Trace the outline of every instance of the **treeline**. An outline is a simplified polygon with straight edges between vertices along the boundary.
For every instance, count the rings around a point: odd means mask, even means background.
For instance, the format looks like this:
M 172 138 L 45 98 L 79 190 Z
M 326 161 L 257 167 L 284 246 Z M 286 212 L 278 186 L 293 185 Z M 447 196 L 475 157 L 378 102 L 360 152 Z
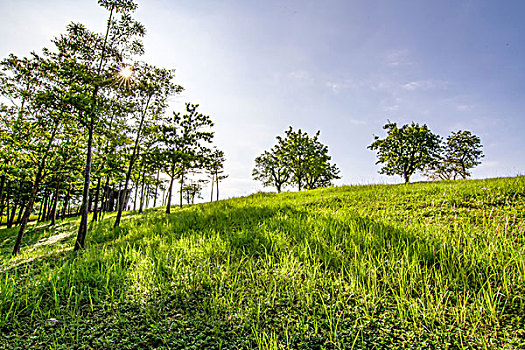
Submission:
M 123 213 L 133 201 L 133 210 L 141 211 L 150 205 L 164 204 L 169 214 L 176 181 L 179 185 L 181 206 L 185 196 L 188 202 L 193 202 L 207 180 L 191 179 L 195 173 L 206 173 L 211 180 L 213 201 L 213 185 L 218 199 L 219 183 L 223 178 L 224 153 L 213 146 L 213 123 L 210 117 L 199 112 L 198 105 L 187 103 L 185 111 L 168 113 L 168 99 L 184 89 L 174 82 L 174 70 L 156 67 L 137 59 L 144 51 L 141 39 L 145 34 L 145 27 L 131 17 L 137 6 L 132 0 L 98 0 L 99 4 L 108 11 L 107 25 L 104 33 L 93 32 L 80 23 L 70 23 L 65 33 L 53 39 L 51 48 L 44 48 L 40 54 L 33 52 L 27 57 L 18 57 L 12 54 L 0 63 L 0 219 L 9 227 L 19 225 L 18 237 L 12 253 L 17 255 L 30 218 L 55 224 L 56 219 L 74 215 L 81 215 L 75 250 L 84 247 L 88 224 L 88 213 L 93 212 L 91 220 L 95 221 L 108 212 L 117 212 L 115 226 L 119 225 Z M 169 181 L 164 183 L 160 174 L 168 174 Z M 159 200 L 161 191 L 167 194 Z

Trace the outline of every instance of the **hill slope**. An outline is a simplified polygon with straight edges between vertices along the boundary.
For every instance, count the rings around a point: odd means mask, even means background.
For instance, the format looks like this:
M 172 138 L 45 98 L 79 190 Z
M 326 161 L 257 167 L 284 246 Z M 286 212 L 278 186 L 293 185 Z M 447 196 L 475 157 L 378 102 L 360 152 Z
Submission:
M 110 218 L 96 225 L 88 236 L 89 249 L 77 254 L 71 251 L 75 220 L 64 221 L 53 228 L 43 226 L 27 236 L 28 244 L 18 258 L 9 258 L 12 233 L 0 230 L 1 255 L 0 276 L 0 348 L 191 348 L 227 349 L 250 348 L 294 349 L 381 348 L 393 345 L 403 348 L 493 348 L 525 346 L 525 177 L 503 179 L 333 188 L 298 193 L 264 194 L 184 208 L 169 215 L 154 210 L 142 215 L 129 215 L 119 230 L 113 230 Z

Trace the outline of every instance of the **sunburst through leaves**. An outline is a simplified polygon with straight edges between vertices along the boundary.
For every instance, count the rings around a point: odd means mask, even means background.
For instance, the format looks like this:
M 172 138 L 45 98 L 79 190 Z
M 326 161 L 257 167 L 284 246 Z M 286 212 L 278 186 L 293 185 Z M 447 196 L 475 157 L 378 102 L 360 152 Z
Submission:
M 128 88 L 130 87 L 134 72 L 132 66 L 128 65 L 124 66 L 120 66 L 118 69 L 117 76 L 117 80 L 119 88 L 123 86 L 124 88 Z

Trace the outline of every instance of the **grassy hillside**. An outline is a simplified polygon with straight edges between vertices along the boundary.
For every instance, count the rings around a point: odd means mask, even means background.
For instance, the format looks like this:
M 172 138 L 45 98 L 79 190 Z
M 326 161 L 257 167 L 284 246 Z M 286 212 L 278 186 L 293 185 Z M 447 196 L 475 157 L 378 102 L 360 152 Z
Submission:
M 525 177 L 513 178 L 388 186 L 384 185 L 333 188 L 299 193 L 264 194 L 184 208 L 169 215 L 153 210 L 142 215 L 128 215 L 119 230 L 113 230 L 111 217 L 93 227 L 88 237 L 88 249 L 78 254 L 71 251 L 77 222 L 72 218 L 54 227 L 40 226 L 29 233 L 22 254 L 14 259 L 9 256 L 15 231 L 0 230 L 0 348 L 96 348 L 132 349 L 141 348 L 234 349 L 249 348 L 272 349 L 471 348 L 525 348 Z

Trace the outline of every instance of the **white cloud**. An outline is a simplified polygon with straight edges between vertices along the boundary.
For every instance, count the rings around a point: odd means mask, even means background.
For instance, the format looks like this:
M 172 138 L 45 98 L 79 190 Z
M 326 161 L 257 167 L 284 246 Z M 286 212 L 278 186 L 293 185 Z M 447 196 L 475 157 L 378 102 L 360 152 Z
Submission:
M 440 80 L 421 80 L 419 81 L 413 81 L 402 85 L 402 88 L 409 91 L 417 91 L 438 90 L 447 90 L 450 84 L 449 82 Z
M 384 80 L 367 79 L 357 80 L 349 79 L 339 81 L 327 81 L 324 86 L 328 87 L 334 93 L 339 93 L 340 91 L 348 89 L 366 91 L 374 91 L 372 92 L 382 91 L 390 89 L 391 85 L 390 83 Z

